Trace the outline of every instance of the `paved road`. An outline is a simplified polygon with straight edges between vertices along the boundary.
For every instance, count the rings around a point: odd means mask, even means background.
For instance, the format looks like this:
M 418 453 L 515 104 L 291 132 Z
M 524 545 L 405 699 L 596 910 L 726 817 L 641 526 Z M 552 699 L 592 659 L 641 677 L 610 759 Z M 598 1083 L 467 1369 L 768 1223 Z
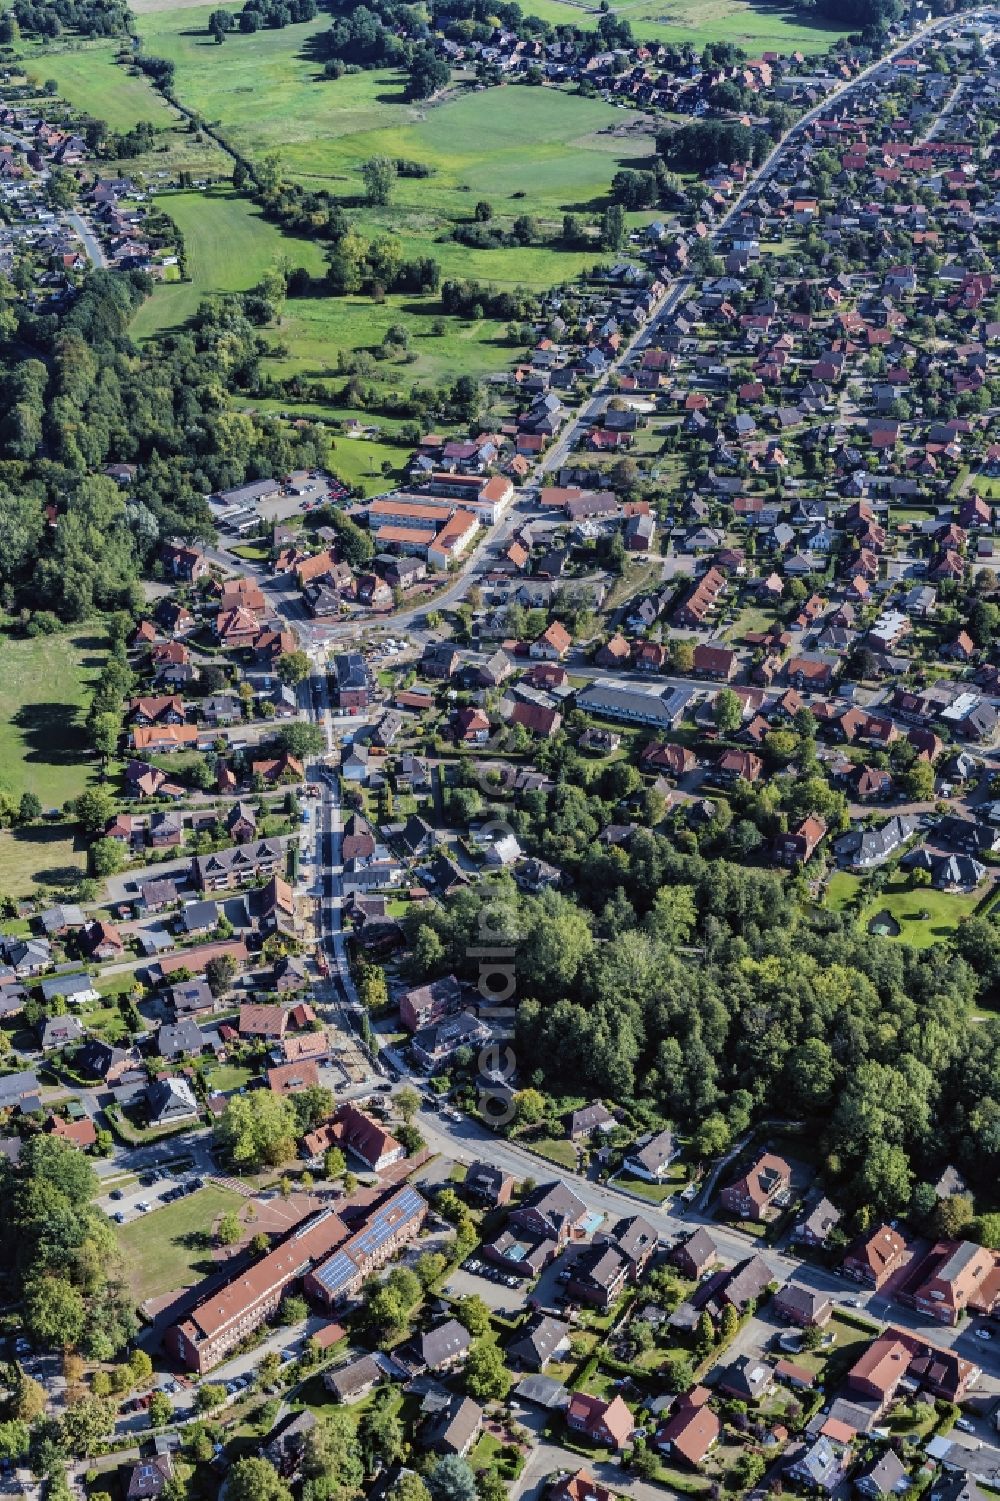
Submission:
M 108 264 L 107 259 L 102 248 L 89 225 L 78 212 L 69 212 L 66 216 L 68 222 L 78 235 L 91 262 L 98 269 L 106 268 Z
M 930 1323 L 897 1304 L 861 1288 L 838 1273 L 806 1263 L 781 1248 L 765 1247 L 732 1227 L 709 1220 L 703 1213 L 674 1199 L 665 1208 L 649 1204 L 609 1184 L 600 1184 L 554 1167 L 517 1145 L 498 1137 L 466 1116 L 454 1123 L 433 1112 L 421 1110 L 417 1124 L 432 1150 L 466 1165 L 480 1156 L 519 1178 L 530 1176 L 538 1180 L 557 1175 L 566 1180 L 590 1210 L 611 1217 L 640 1213 L 657 1229 L 662 1241 L 671 1243 L 702 1225 L 707 1226 L 725 1261 L 740 1261 L 757 1250 L 780 1278 L 827 1293 L 837 1303 L 859 1307 L 881 1322 L 891 1322 L 918 1332 L 943 1347 L 955 1347 L 962 1355 L 982 1366 L 991 1383 L 1000 1391 L 1000 1351 L 995 1344 L 978 1341 L 973 1330 L 979 1326 L 967 1321 L 956 1330 Z

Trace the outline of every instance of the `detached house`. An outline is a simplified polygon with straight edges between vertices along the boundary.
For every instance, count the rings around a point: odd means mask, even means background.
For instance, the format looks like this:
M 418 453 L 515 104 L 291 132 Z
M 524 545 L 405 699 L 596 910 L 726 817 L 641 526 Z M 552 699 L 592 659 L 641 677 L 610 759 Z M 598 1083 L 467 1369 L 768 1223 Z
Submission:
M 561 661 L 566 655 L 572 644 L 572 638 L 560 622 L 554 621 L 547 628 L 530 646 L 529 653 L 533 660 Z
M 629 1442 L 635 1425 L 631 1411 L 620 1396 L 616 1396 L 609 1402 L 582 1392 L 573 1393 L 566 1415 L 567 1426 L 573 1431 L 581 1433 L 593 1442 L 618 1450 L 625 1448 Z
M 745 1175 L 721 1191 L 720 1199 L 726 1211 L 740 1219 L 759 1221 L 764 1219 L 768 1210 L 788 1197 L 791 1185 L 791 1170 L 784 1160 L 772 1154 L 763 1154 Z

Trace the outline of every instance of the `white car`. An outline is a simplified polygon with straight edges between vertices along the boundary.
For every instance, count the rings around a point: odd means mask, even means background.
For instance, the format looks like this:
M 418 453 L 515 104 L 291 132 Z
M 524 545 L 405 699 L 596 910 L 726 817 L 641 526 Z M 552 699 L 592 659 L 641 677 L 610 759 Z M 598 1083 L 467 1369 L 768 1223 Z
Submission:
M 989 1341 L 992 1339 L 992 1335 L 990 1331 L 986 1329 L 980 1329 L 975 1331 L 975 1337 L 983 1341 Z
M 969 1419 L 962 1417 L 955 1420 L 955 1426 L 961 1431 L 967 1433 L 975 1433 L 974 1425 Z

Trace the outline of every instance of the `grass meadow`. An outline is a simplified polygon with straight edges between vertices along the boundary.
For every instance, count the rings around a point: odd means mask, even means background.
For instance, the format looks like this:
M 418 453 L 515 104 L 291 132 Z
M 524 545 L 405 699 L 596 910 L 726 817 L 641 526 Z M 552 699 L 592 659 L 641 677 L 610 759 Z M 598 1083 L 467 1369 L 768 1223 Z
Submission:
M 24 641 L 0 637 L 0 788 L 17 796 L 26 791 L 35 791 L 45 808 L 58 806 L 84 789 L 89 773 L 84 719 L 90 684 L 96 678 L 104 658 L 104 640 L 86 628 Z
M 184 323 L 196 310 L 201 298 L 210 293 L 249 290 L 275 262 L 285 257 L 309 270 L 312 275 L 321 275 L 324 263 L 321 247 L 315 242 L 290 239 L 265 219 L 257 206 L 221 185 L 204 191 L 185 191 L 157 196 L 156 205 L 170 216 L 183 235 L 190 281 L 179 283 L 161 283 L 139 311 L 132 328 L 138 338 Z
M 142 156 L 117 163 L 109 162 L 104 170 L 112 173 L 118 168 L 153 182 L 159 176 L 171 177 L 184 169 L 197 177 L 216 178 L 231 175 L 231 160 L 211 138 L 192 132 L 184 115 L 160 95 L 145 76 L 117 62 L 120 46 L 115 40 L 88 41 L 73 39 L 44 47 L 24 41 L 20 46 L 22 64 L 28 79 L 40 89 L 46 80 L 55 80 L 61 94 L 75 109 L 104 121 L 116 132 L 125 132 L 141 122 L 150 123 L 158 133 L 154 149 Z
M 119 1229 L 118 1238 L 127 1263 L 130 1284 L 137 1299 L 144 1300 L 192 1286 L 214 1270 L 209 1238 L 216 1220 L 224 1213 L 245 1207 L 245 1200 L 235 1193 L 214 1185 L 209 1185 L 195 1193 L 146 1215 Z

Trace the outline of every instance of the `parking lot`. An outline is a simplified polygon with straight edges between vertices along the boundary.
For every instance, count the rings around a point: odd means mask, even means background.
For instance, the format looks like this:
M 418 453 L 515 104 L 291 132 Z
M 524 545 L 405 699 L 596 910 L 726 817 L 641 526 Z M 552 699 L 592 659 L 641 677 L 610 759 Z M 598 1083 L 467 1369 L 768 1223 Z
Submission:
M 118 1224 L 127 1224 L 154 1210 L 196 1191 L 204 1185 L 204 1179 L 196 1173 L 173 1174 L 168 1170 L 162 1169 L 143 1174 L 139 1181 L 120 1188 L 113 1188 L 98 1200 L 99 1207 Z
M 522 1311 L 525 1304 L 525 1284 L 517 1279 L 514 1288 L 509 1287 L 503 1282 L 480 1275 L 463 1266 L 454 1272 L 445 1289 L 446 1293 L 454 1297 L 477 1295 L 494 1311 L 505 1315 L 513 1315 Z

